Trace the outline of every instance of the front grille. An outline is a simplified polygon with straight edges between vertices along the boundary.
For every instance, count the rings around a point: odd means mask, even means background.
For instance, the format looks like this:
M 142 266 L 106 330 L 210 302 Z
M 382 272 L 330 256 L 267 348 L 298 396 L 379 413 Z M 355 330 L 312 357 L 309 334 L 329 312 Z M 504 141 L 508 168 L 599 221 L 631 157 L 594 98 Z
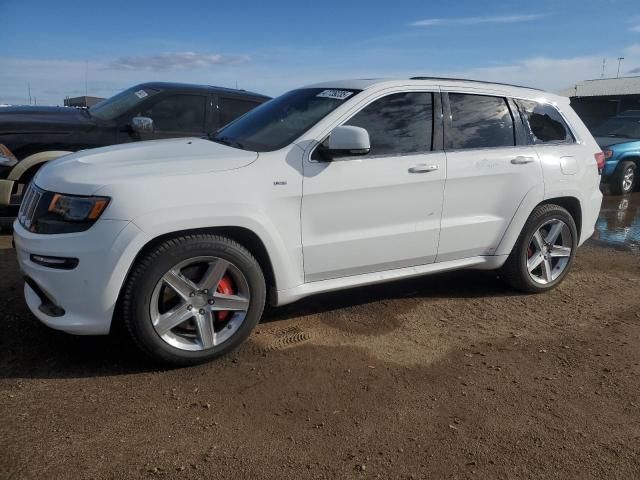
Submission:
M 32 230 L 34 223 L 35 217 L 39 204 L 42 199 L 44 192 L 32 183 L 31 183 L 24 194 L 18 215 L 18 220 L 21 225 L 28 230 Z

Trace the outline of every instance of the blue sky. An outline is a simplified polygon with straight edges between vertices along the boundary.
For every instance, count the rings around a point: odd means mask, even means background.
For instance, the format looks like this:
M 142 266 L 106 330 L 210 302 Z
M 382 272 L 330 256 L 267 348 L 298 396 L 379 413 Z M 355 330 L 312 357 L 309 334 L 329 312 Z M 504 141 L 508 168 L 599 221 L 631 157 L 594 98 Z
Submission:
M 616 76 L 617 57 L 623 56 L 621 75 L 640 74 L 640 4 L 639 0 L 487 1 L 306 2 L 296 1 L 271 2 L 143 1 L 52 1 L 0 0 L 0 102 L 25 103 L 28 82 L 38 103 L 59 104 L 65 96 L 85 94 L 85 81 L 88 93 L 105 97 L 138 82 L 154 80 L 182 81 L 244 88 L 274 95 L 303 84 L 339 78 L 364 77 L 390 77 L 423 74 L 458 76 L 519 83 L 556 90 L 583 79 L 600 77 L 602 58 L 607 58 L 606 76 Z

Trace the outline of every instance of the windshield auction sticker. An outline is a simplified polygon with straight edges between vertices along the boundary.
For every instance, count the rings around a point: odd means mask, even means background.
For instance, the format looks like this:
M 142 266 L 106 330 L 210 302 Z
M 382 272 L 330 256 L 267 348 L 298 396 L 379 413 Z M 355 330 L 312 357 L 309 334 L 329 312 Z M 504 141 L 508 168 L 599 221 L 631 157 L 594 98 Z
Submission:
M 141 99 L 146 97 L 148 96 L 147 92 L 143 90 L 138 90 L 140 91 L 136 91 L 135 94 L 137 97 Z
M 328 89 L 323 91 L 316 95 L 318 97 L 335 99 L 340 100 L 344 100 L 350 96 L 355 92 L 343 90 Z

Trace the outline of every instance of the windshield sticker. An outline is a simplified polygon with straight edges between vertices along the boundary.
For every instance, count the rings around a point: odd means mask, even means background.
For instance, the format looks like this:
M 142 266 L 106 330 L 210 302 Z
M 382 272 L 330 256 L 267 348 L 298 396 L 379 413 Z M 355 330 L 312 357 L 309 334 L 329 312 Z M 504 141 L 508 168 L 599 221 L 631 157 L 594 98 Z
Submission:
M 147 92 L 143 90 L 138 90 L 140 91 L 136 91 L 135 94 L 137 97 L 141 99 L 146 97 L 148 96 Z
M 326 98 L 330 98 L 339 100 L 343 100 L 351 96 L 354 92 L 350 91 L 340 90 L 328 89 L 330 90 L 325 90 L 316 95 L 317 97 Z

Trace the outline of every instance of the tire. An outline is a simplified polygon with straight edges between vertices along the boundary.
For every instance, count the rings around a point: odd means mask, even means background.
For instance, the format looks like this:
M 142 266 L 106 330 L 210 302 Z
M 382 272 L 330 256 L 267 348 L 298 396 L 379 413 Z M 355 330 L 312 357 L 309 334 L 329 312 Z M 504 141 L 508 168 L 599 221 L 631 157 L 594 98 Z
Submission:
M 259 264 L 248 250 L 233 240 L 222 236 L 207 234 L 184 235 L 161 243 L 144 254 L 135 264 L 125 284 L 122 299 L 122 316 L 128 331 L 136 344 L 155 361 L 165 365 L 178 367 L 203 363 L 228 353 L 244 341 L 259 322 L 265 305 L 266 293 L 265 279 Z M 205 285 L 217 285 L 209 292 Z M 234 310 L 219 310 L 222 306 L 228 306 Z M 175 326 L 168 328 L 179 319 Z
M 636 169 L 637 168 L 635 163 L 631 161 L 622 161 L 618 166 L 614 174 L 609 181 L 610 192 L 615 195 L 627 194 L 633 192 L 635 186 L 637 182 Z
M 578 237 L 575 222 L 570 213 L 562 207 L 552 204 L 547 204 L 536 207 L 532 212 L 515 244 L 511 253 L 501 271 L 501 275 L 505 281 L 515 289 L 529 293 L 540 293 L 548 291 L 560 284 L 567 274 L 573 262 L 577 246 Z M 539 248 L 540 240 L 547 241 L 554 227 L 560 230 L 552 248 Z M 541 264 L 530 272 L 529 265 L 535 265 L 539 259 Z M 534 237 L 536 233 L 540 234 Z

